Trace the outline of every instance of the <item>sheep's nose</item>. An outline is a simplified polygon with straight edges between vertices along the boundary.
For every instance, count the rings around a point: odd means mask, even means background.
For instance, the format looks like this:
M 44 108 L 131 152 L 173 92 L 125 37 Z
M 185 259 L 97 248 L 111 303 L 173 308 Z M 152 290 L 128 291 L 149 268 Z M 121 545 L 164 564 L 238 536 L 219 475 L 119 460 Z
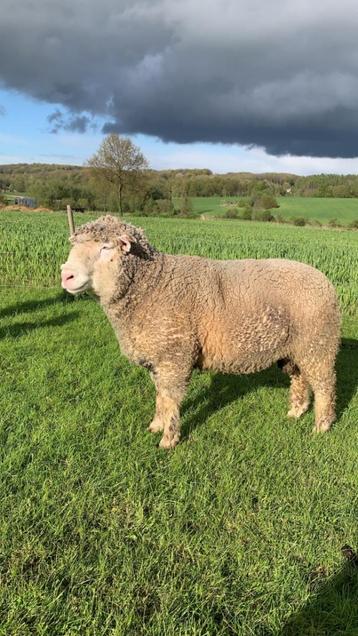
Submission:
M 63 268 L 61 272 L 61 280 L 63 284 L 74 278 L 74 274 L 71 270 Z

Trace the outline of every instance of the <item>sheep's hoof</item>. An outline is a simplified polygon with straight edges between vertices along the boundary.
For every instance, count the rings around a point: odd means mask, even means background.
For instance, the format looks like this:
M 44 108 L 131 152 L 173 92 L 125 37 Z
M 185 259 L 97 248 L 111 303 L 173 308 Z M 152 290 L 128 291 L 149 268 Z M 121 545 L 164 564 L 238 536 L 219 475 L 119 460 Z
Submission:
M 314 427 L 313 428 L 313 432 L 316 433 L 320 433 L 327 432 L 331 427 L 334 420 L 333 420 L 329 418 L 325 418 L 316 423 Z
M 152 433 L 155 433 L 163 431 L 164 427 L 162 423 L 158 420 L 155 417 L 148 427 L 147 430 Z
M 168 450 L 173 448 L 178 444 L 179 440 L 179 436 L 177 433 L 174 437 L 170 438 L 164 435 L 163 436 L 159 444 L 159 447 Z
M 290 410 L 288 412 L 286 417 L 298 419 L 300 417 L 308 410 L 309 404 L 310 403 L 305 403 L 299 406 L 292 406 Z

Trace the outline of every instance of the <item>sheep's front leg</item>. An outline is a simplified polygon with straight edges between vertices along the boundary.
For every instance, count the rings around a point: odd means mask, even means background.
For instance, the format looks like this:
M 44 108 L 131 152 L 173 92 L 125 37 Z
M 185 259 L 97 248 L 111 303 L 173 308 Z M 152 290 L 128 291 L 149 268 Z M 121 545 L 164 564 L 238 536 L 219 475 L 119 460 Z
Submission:
M 156 404 L 155 415 L 152 421 L 148 427 L 148 431 L 155 433 L 163 431 L 164 427 L 163 418 L 163 411 L 161 395 L 158 390 L 158 385 L 157 383 L 158 375 L 156 371 L 151 371 L 150 376 L 156 388 Z
M 180 439 L 180 417 L 179 408 L 182 396 L 176 395 L 174 390 L 171 395 L 166 394 L 162 394 L 160 400 L 161 400 L 163 416 L 163 435 L 159 445 L 162 448 L 167 449 L 174 448 L 178 443 Z
M 174 448 L 180 440 L 180 415 L 179 410 L 186 388 L 188 375 L 176 374 L 172 368 L 169 373 L 165 373 L 165 369 L 161 372 L 157 371 L 154 379 L 157 391 L 156 400 L 156 412 L 153 420 L 149 427 L 150 432 L 163 431 L 163 436 L 159 445 L 162 448 L 167 449 Z
M 160 394 L 157 391 L 156 398 L 156 406 L 155 415 L 151 423 L 149 424 L 148 429 L 150 432 L 155 433 L 163 431 L 164 427 L 163 417 L 162 413 L 163 413 L 162 399 Z

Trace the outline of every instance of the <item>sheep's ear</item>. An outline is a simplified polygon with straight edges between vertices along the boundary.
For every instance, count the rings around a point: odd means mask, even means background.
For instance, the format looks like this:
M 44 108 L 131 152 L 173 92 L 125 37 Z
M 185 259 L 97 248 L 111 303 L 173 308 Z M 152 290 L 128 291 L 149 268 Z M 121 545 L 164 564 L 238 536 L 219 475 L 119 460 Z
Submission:
M 119 241 L 120 249 L 125 253 L 129 253 L 131 250 L 133 242 L 134 243 L 136 243 L 136 239 L 130 235 L 128 234 L 123 234 L 119 237 Z

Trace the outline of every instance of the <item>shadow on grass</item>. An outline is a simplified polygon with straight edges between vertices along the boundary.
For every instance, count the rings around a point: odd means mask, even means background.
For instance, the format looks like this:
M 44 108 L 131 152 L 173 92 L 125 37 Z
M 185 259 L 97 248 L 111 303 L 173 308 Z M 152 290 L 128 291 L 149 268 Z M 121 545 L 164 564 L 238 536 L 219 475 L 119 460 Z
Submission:
M 187 438 L 191 432 L 205 423 L 211 415 L 222 409 L 229 404 L 243 397 L 247 394 L 256 391 L 260 386 L 273 387 L 289 387 L 289 381 L 288 376 L 279 371 L 277 367 L 272 367 L 259 373 L 247 375 L 232 375 L 214 374 L 211 378 L 210 385 L 202 389 L 200 393 L 191 399 L 190 396 L 185 402 L 183 411 L 188 409 L 194 411 L 193 415 L 182 425 L 182 439 Z
M 343 337 L 340 350 L 338 354 L 336 367 L 337 373 L 337 417 L 340 417 L 348 406 L 352 398 L 355 394 L 358 386 L 358 340 Z
M 274 366 L 259 373 L 248 375 L 227 375 L 217 374 L 213 375 L 209 387 L 205 387 L 195 398 L 185 400 L 184 411 L 188 409 L 196 411 L 190 420 L 183 424 L 182 433 L 183 439 L 187 438 L 191 432 L 206 422 L 209 417 L 215 412 L 248 393 L 254 392 L 260 387 L 287 388 L 287 406 L 288 400 L 289 377 Z M 342 338 L 342 344 L 337 359 L 337 416 L 338 420 L 348 406 L 356 391 L 358 383 L 358 340 Z
M 18 338 L 28 334 L 31 331 L 45 327 L 57 326 L 61 326 L 78 318 L 80 313 L 76 312 L 72 312 L 72 313 L 42 321 L 43 322 L 24 322 L 18 323 L 4 327 L 0 328 L 0 339 L 7 337 L 14 338 Z
M 311 583 L 314 598 L 307 605 L 291 617 L 280 632 L 280 636 L 353 636 L 358 634 L 358 567 L 348 561 L 335 576 L 327 581 L 317 576 Z
M 22 302 L 18 302 L 8 306 L 0 309 L 0 319 L 11 316 L 15 314 L 20 314 L 38 310 L 54 305 L 61 302 L 64 303 L 72 302 L 76 299 L 65 291 L 63 291 L 54 296 L 46 298 L 35 300 L 29 300 Z

